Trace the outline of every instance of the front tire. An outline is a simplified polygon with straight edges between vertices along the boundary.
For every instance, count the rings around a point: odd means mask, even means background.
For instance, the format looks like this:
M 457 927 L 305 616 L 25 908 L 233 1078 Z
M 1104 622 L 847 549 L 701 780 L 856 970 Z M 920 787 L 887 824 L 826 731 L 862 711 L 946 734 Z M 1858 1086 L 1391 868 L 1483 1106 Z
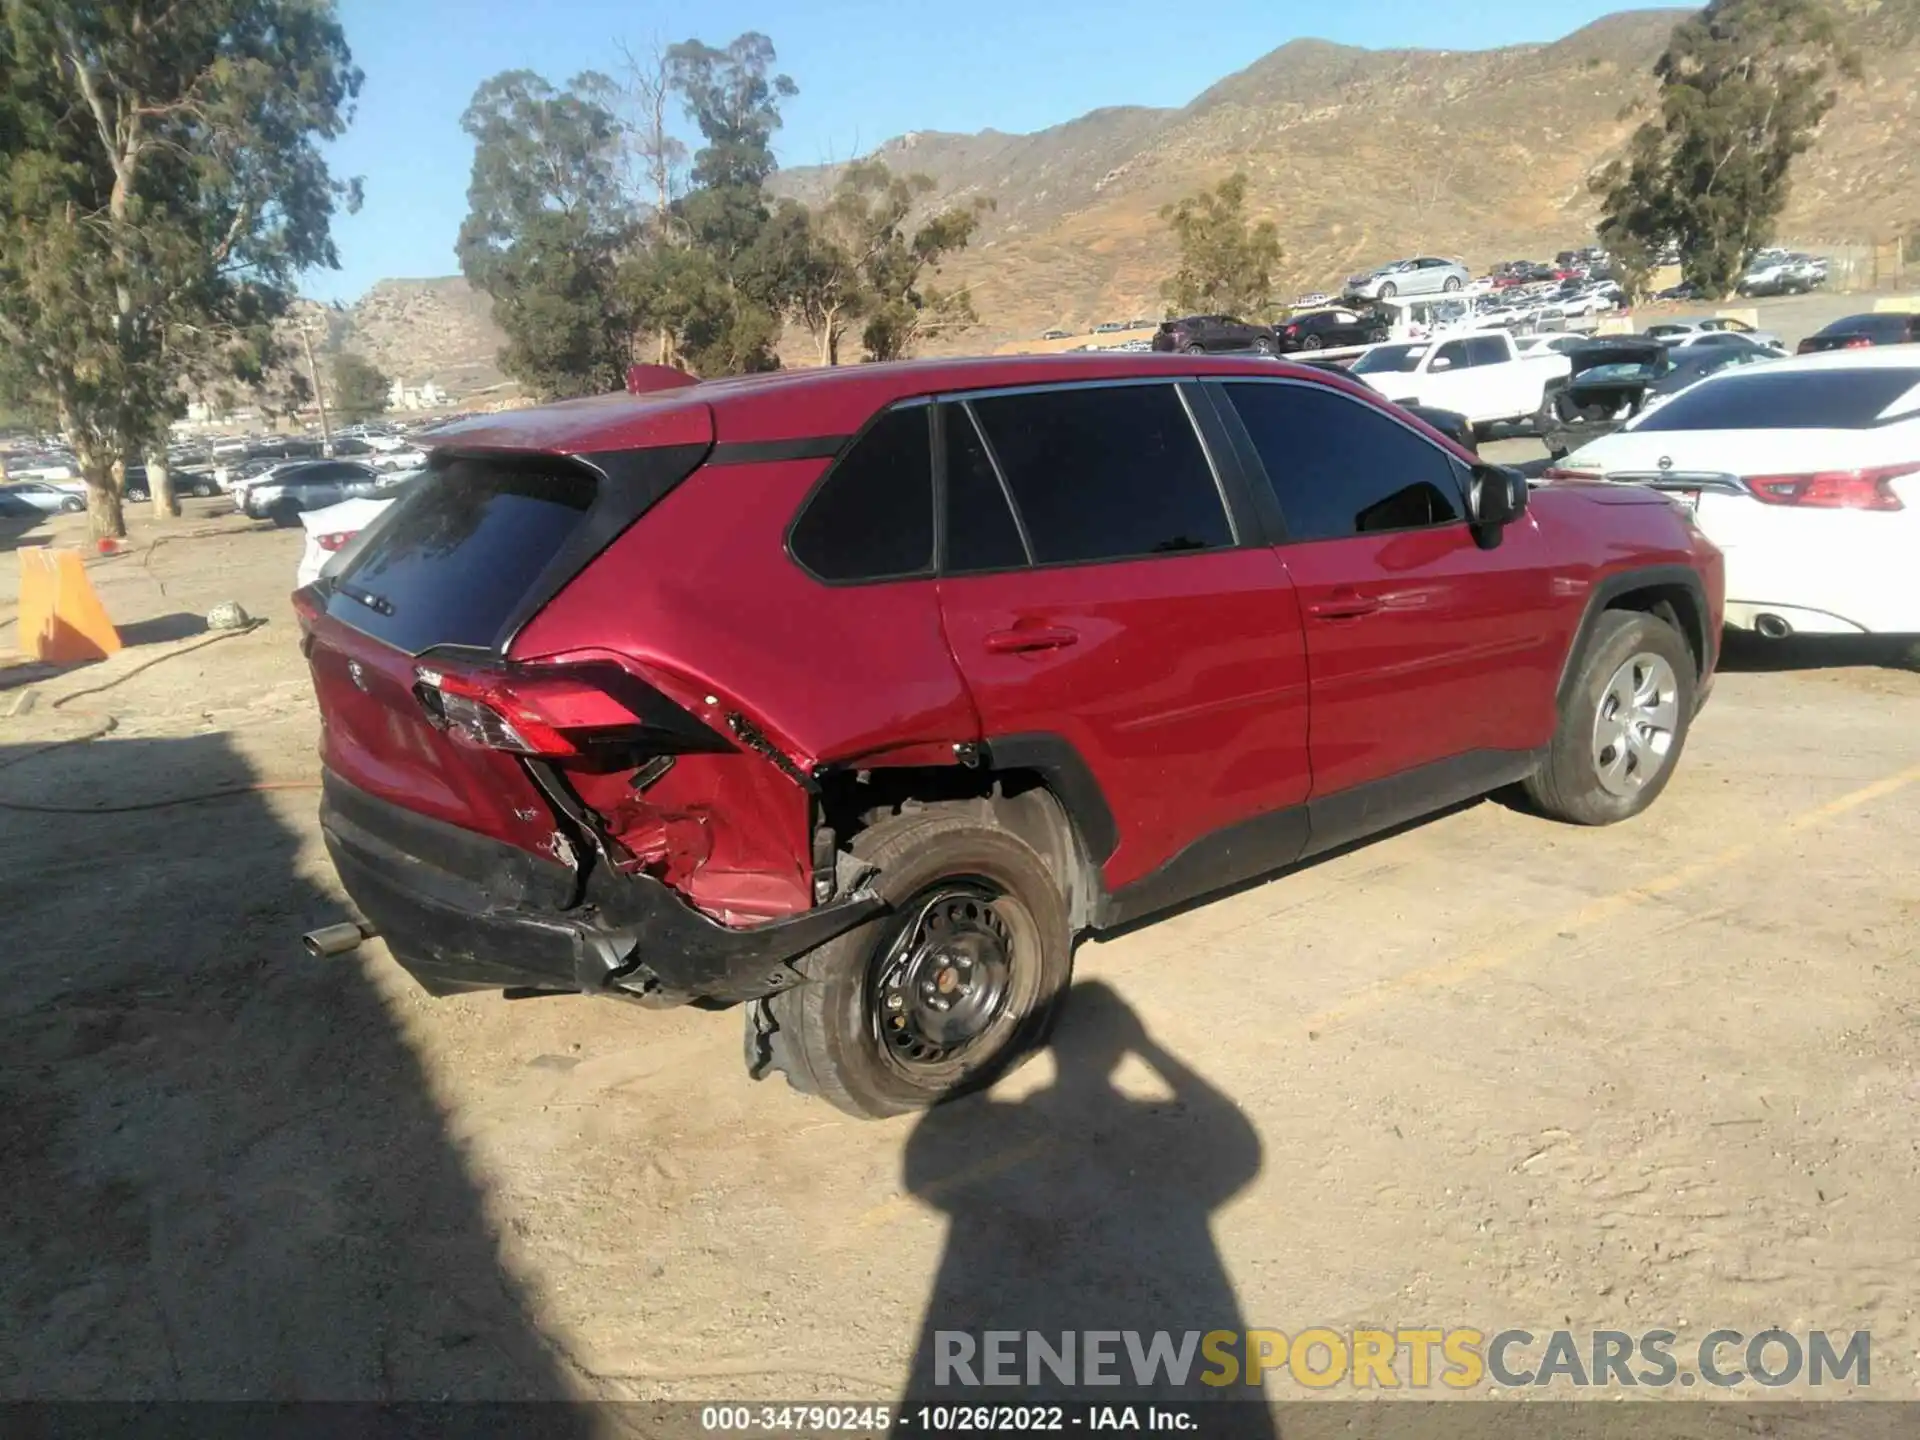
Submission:
M 299 525 L 301 508 L 295 501 L 282 501 L 273 506 L 268 513 L 268 517 L 277 528 L 292 528 Z
M 1194 343 L 1187 345 L 1184 349 L 1184 353 L 1192 355 L 1202 355 L 1206 353 L 1204 346 L 1198 343 Z
M 1397 286 L 1392 282 L 1388 282 L 1381 285 L 1377 293 L 1377 298 L 1381 300 L 1388 300 L 1397 295 Z
M 1659 616 L 1635 611 L 1605 611 L 1598 619 L 1566 697 L 1545 763 L 1523 788 L 1543 815 L 1578 825 L 1604 825 L 1626 820 L 1646 810 L 1665 788 L 1681 755 L 1695 707 L 1697 676 L 1694 658 L 1684 638 Z
M 919 1110 L 990 1084 L 1029 1057 L 1048 1035 L 1071 976 L 1072 940 L 1066 898 L 1043 859 L 1021 839 L 969 814 L 934 809 L 915 811 L 884 821 L 855 837 L 853 852 L 880 869 L 879 888 L 892 905 L 889 913 L 815 950 L 796 965 L 809 980 L 764 1001 L 773 1028 L 767 1042 L 772 1062 L 798 1091 L 817 1095 L 847 1113 L 872 1119 Z
M 1456 276 L 1450 276 L 1445 281 L 1442 288 L 1444 293 L 1457 293 L 1462 287 L 1462 281 Z
M 1275 347 L 1274 340 L 1263 336 L 1254 338 L 1251 348 L 1255 354 L 1265 357 L 1273 355 Z

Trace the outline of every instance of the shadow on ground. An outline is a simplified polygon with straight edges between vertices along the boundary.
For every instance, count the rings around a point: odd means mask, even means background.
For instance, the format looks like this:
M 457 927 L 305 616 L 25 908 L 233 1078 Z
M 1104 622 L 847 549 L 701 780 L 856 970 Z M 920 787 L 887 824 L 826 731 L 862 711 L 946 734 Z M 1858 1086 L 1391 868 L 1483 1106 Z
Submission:
M 1017 1100 L 981 1095 L 930 1111 L 917 1125 L 906 1151 L 906 1186 L 950 1217 L 948 1240 L 923 1320 L 906 1394 L 913 1404 L 1080 1398 L 1115 1403 L 1152 1399 L 1222 1399 L 1222 1390 L 1199 1383 L 1207 1364 L 1197 1349 L 1198 1335 L 1212 1330 L 1245 1331 L 1241 1310 L 1211 1230 L 1211 1215 L 1260 1173 L 1263 1146 L 1253 1125 L 1228 1098 L 1153 1039 L 1123 1000 L 1103 983 L 1085 981 L 1073 987 L 1052 1047 L 1058 1076 L 1050 1086 Z M 1026 1335 L 1038 1334 L 1056 1354 L 1063 1344 L 1084 1346 L 1087 1331 L 1137 1332 L 1143 1348 L 1162 1330 L 1177 1347 L 1193 1333 L 1186 1383 L 1171 1383 L 1164 1367 L 1142 1383 L 1122 1334 L 1111 1340 L 1116 1385 L 1085 1385 L 1085 1349 L 1075 1355 L 1071 1384 L 1045 1359 L 1029 1368 Z M 986 1380 L 988 1331 L 1016 1332 L 1008 1349 L 1017 1385 L 970 1387 L 966 1379 Z M 1226 1431 L 1212 1425 L 1206 1433 L 1273 1434 L 1265 1407 L 1235 1407 Z M 1161 1093 L 1150 1099 L 1115 1082 L 1128 1057 L 1142 1063 Z M 969 1370 L 946 1363 L 965 1355 Z M 1227 1394 L 1259 1395 L 1236 1385 Z
M 1859 635 L 1855 636 L 1788 636 L 1774 641 L 1730 629 L 1726 633 L 1719 668 L 1724 673 L 1763 673 L 1815 669 L 1875 667 L 1903 670 L 1920 669 L 1920 636 Z
M 0 1221 L 0 1399 L 556 1398 L 579 1392 L 501 1265 L 482 1205 L 419 1065 L 357 961 L 305 961 L 296 942 L 301 929 L 339 917 L 335 903 L 297 873 L 299 838 L 256 794 L 103 817 L 0 813 Z M 51 750 L 0 746 L 0 805 L 128 804 L 253 784 L 250 765 L 220 737 L 106 741 Z

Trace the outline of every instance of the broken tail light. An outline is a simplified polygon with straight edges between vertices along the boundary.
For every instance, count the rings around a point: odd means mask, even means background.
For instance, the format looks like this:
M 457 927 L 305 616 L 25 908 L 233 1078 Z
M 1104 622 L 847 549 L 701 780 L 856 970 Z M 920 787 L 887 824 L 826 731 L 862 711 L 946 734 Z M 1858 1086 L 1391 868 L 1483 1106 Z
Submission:
M 1901 511 L 1905 506 L 1891 488 L 1892 480 L 1920 473 L 1920 463 L 1867 469 L 1747 477 L 1746 484 L 1755 498 L 1766 504 L 1804 508 L 1845 509 L 1881 512 Z
M 599 769 L 629 768 L 657 755 L 730 751 L 734 747 L 695 716 L 616 664 L 593 662 L 588 664 L 471 669 L 423 664 L 416 667 L 413 694 L 431 724 L 458 741 L 476 746 Z

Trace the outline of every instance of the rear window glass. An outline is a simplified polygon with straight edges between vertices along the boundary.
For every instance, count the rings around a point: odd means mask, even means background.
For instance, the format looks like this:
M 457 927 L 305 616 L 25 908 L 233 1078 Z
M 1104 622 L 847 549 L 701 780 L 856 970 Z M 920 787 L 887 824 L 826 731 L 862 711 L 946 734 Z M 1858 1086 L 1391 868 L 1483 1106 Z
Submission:
M 1817 333 L 1822 336 L 1864 334 L 1884 342 L 1904 335 L 1909 318 L 1902 314 L 1889 312 L 1854 315 L 1831 323 Z
M 1783 372 L 1756 367 L 1748 372 L 1714 378 L 1689 390 L 1648 415 L 1632 428 L 1642 432 L 1741 429 L 1863 429 L 1913 413 L 1915 404 L 1900 405 L 1920 384 L 1920 369 L 1853 369 Z
M 413 654 L 440 645 L 490 647 L 538 578 L 579 527 L 595 499 L 598 481 L 591 471 L 562 462 L 460 460 L 426 474 L 368 529 L 355 556 L 335 579 L 327 601 L 329 614 L 384 642 Z
M 928 406 L 921 404 L 895 409 L 881 416 L 837 463 L 796 521 L 789 542 L 794 558 L 820 579 L 838 582 L 874 581 L 929 573 L 933 554 L 933 488 Z

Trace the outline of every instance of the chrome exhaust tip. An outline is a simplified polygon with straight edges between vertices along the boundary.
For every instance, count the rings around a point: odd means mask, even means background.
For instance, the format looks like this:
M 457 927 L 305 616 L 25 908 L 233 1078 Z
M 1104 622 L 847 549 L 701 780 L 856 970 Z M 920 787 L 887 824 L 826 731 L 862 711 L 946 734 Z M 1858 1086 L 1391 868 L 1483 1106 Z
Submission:
M 346 954 L 358 948 L 373 932 L 353 923 L 340 923 L 305 933 L 301 938 L 302 947 L 312 958 L 324 958 Z
M 1769 613 L 1756 615 L 1754 622 L 1756 632 L 1764 638 L 1775 640 L 1785 638 L 1793 632 L 1789 622 L 1781 616 Z

